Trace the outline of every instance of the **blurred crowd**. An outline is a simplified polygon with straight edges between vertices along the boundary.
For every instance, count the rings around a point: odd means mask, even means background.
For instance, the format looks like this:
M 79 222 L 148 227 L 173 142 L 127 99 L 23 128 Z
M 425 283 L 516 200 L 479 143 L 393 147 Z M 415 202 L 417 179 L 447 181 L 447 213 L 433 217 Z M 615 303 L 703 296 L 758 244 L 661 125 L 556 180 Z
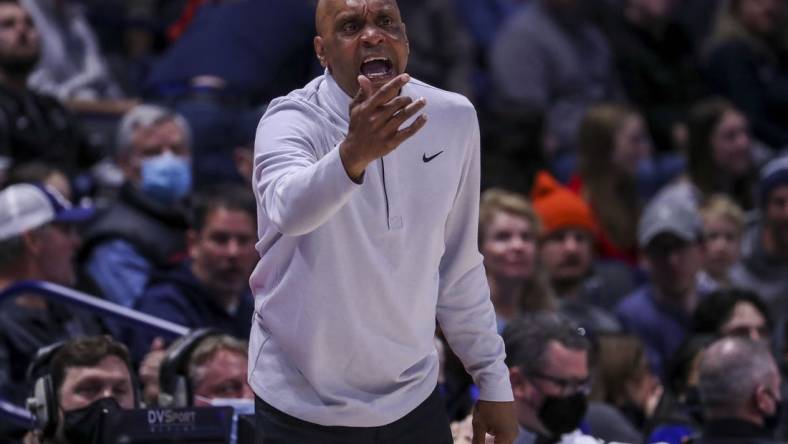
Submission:
M 726 437 L 788 437 L 788 425 L 779 408 L 788 372 L 788 90 L 788 1 L 774 0 L 398 0 L 410 41 L 409 74 L 428 83 L 467 96 L 476 106 L 481 128 L 482 172 L 479 239 L 499 328 L 505 340 L 522 442 L 680 442 L 692 437 L 710 443 Z M 255 305 L 247 280 L 257 261 L 257 215 L 252 183 L 254 132 L 267 103 L 323 73 L 313 51 L 314 1 L 301 0 L 0 0 L 0 292 L 25 279 L 48 281 L 185 326 L 194 332 L 178 341 L 141 328 L 132 328 L 31 292 L 0 299 L 0 399 L 21 406 L 32 396 L 31 408 L 40 418 L 33 433 L 0 422 L 0 442 L 80 442 L 90 428 L 90 409 L 162 405 L 218 405 L 254 398 L 245 380 L 246 346 Z M 437 328 L 435 345 L 443 357 L 439 383 L 457 442 L 470 442 L 470 412 L 478 392 Z M 189 381 L 187 392 L 179 391 L 178 377 Z M 46 411 L 48 401 L 57 402 L 59 412 Z

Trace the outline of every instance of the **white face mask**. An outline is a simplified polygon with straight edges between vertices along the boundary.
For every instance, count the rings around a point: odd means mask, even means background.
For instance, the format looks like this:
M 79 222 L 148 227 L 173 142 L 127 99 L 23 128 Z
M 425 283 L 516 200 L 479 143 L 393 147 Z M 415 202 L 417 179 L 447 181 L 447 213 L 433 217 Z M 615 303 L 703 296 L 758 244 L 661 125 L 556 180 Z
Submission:
M 253 399 L 233 398 L 207 398 L 199 395 L 195 395 L 195 400 L 209 404 L 214 407 L 232 407 L 234 410 L 233 422 L 231 432 L 231 444 L 237 444 L 237 419 L 239 415 L 254 415 L 255 411 L 255 403 Z

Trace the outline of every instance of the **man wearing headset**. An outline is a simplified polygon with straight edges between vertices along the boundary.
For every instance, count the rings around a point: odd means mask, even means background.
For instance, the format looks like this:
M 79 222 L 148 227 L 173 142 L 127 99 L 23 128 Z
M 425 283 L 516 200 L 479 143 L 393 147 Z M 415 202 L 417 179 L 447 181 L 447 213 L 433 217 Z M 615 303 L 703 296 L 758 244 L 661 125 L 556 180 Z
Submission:
M 25 438 L 26 443 L 82 444 L 92 442 L 93 434 L 97 432 L 102 410 L 133 409 L 138 401 L 130 370 L 130 362 L 126 347 L 107 336 L 93 336 L 71 340 L 58 347 L 50 355 L 48 368 L 43 364 L 44 375 L 36 380 L 34 397 L 29 402 L 29 407 L 36 416 L 36 430 Z

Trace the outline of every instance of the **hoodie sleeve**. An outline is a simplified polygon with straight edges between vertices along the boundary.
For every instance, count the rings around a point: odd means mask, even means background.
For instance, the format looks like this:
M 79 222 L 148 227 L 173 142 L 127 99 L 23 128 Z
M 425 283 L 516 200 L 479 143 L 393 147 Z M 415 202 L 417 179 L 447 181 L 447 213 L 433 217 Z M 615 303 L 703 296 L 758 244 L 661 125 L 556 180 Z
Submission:
M 440 265 L 440 285 L 437 312 L 438 321 L 452 349 L 458 356 L 480 390 L 480 399 L 490 401 L 513 401 L 513 396 L 507 368 L 504 362 L 505 353 L 503 341 L 497 332 L 496 320 L 481 256 L 478 250 L 477 238 L 480 184 L 480 159 L 479 126 L 474 113 L 467 145 L 462 178 L 446 225 L 445 244 L 446 249 Z
M 258 127 L 255 143 L 253 180 L 256 197 L 263 213 L 274 227 L 284 235 L 293 236 L 306 234 L 318 228 L 342 207 L 362 184 L 351 181 L 340 159 L 338 147 L 339 141 L 332 143 L 328 128 L 320 128 L 317 117 L 311 115 L 296 102 L 278 102 L 262 119 Z

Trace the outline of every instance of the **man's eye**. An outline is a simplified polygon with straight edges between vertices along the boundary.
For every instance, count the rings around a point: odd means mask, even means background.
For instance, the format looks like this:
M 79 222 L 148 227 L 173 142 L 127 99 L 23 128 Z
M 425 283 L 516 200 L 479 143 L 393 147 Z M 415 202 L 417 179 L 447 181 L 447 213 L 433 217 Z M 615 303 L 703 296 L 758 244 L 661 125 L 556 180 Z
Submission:
M 378 22 L 380 26 L 387 27 L 391 26 L 393 24 L 393 20 L 389 17 L 381 17 Z
M 346 33 L 352 33 L 357 32 L 359 28 L 357 23 L 352 21 L 350 22 L 346 22 L 342 27 L 342 31 Z

